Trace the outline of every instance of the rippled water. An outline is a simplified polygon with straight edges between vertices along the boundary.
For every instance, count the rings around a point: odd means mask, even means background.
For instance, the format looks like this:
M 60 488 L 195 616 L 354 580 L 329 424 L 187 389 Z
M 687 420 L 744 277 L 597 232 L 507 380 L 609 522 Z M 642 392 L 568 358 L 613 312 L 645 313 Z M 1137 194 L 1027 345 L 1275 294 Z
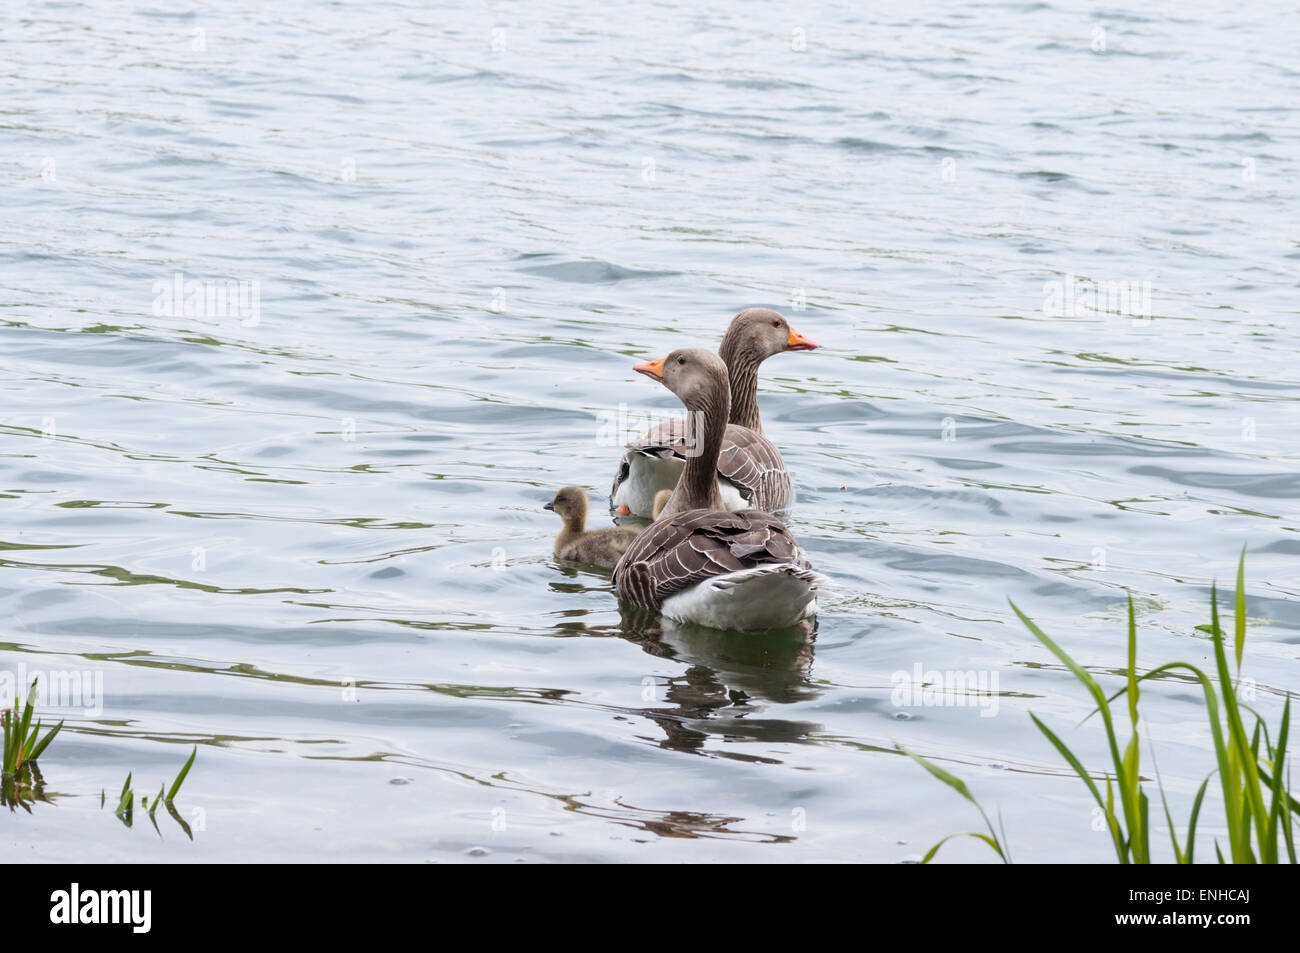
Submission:
M 41 764 L 54 803 L 9 816 L 3 841 L 37 859 L 905 860 L 979 818 L 893 747 L 902 743 L 955 771 L 1003 815 L 1018 860 L 1107 860 L 1085 793 L 1028 720 L 1034 710 L 1101 766 L 1103 753 L 1080 688 L 1010 614 L 1010 597 L 1096 672 L 1122 666 L 1124 593 L 1137 599 L 1143 664 L 1203 660 L 1210 580 L 1228 581 L 1245 544 L 1252 619 L 1247 667 L 1266 712 L 1298 679 L 1296 406 L 1300 27 L 1287 4 L 1150 3 L 1142 16 L 1081 4 L 789 4 L 708 14 L 687 3 L 592 5 L 549 1 L 469 11 L 411 3 L 229 4 L 227 13 L 104 3 L 10 3 L 0 35 L 0 303 L 3 307 L 0 583 L 5 670 L 102 673 L 103 712 L 74 712 Z M 765 364 L 760 403 L 799 490 L 789 523 L 836 589 L 824 600 L 815 639 L 677 631 L 658 638 L 623 623 L 606 576 L 556 565 L 549 552 L 557 521 L 540 506 L 562 483 L 606 492 L 618 452 L 601 435 L 608 414 L 673 412 L 675 399 L 629 369 L 678 345 L 715 345 L 732 313 L 750 304 L 777 307 L 823 348 Z M 1169 682 L 1143 696 L 1166 787 L 1183 806 L 1212 763 L 1197 697 Z M 141 794 L 175 773 L 195 742 L 199 756 L 178 804 L 198 830 L 124 828 L 99 801 L 132 770 Z M 919 667 L 998 679 L 985 707 L 898 707 L 893 675 Z M 1152 318 L 1044 306 L 1067 279 L 1149 283 Z M 178 272 L 184 281 L 242 281 L 247 311 L 187 314 L 165 300 Z M 952 859 L 989 859 L 974 842 L 950 846 Z

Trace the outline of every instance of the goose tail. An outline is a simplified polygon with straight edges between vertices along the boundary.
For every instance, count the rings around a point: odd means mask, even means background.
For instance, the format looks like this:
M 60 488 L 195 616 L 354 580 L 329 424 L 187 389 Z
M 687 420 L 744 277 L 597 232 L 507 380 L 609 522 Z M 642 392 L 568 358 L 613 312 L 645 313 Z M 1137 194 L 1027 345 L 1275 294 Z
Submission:
M 709 578 L 663 602 L 662 613 L 679 621 L 703 625 L 715 628 L 747 631 L 791 627 L 816 613 L 818 592 L 830 585 L 827 577 L 809 568 L 792 563 L 769 563 Z

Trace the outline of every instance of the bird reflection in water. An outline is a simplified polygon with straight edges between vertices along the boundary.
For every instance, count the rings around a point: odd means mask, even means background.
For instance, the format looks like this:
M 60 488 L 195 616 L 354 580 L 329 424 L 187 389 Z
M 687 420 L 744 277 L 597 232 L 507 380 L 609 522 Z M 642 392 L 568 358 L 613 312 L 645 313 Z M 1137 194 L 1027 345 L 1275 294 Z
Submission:
M 619 634 L 652 655 L 685 663 L 688 668 L 680 675 L 655 681 L 654 694 L 669 704 L 643 708 L 640 713 L 655 722 L 666 734 L 662 746 L 698 753 L 710 736 L 769 743 L 798 743 L 819 727 L 815 723 L 761 717 L 767 703 L 784 704 L 813 699 L 821 693 L 810 680 L 816 631 L 814 623 L 762 633 L 727 632 L 700 627 L 676 625 L 644 610 L 623 606 Z M 775 761 L 756 755 L 714 750 L 711 754 L 751 761 Z
M 811 680 L 816 632 L 815 619 L 788 628 L 763 632 L 733 632 L 680 624 L 654 613 L 622 602 L 617 626 L 597 626 L 586 623 L 590 609 L 578 608 L 567 614 L 574 617 L 558 624 L 555 630 L 569 636 L 613 635 L 638 645 L 648 654 L 686 664 L 685 672 L 674 677 L 647 676 L 647 700 L 667 703 L 624 711 L 651 719 L 664 733 L 662 747 L 699 754 L 711 736 L 733 741 L 750 741 L 768 744 L 799 743 L 821 727 L 817 723 L 761 717 L 768 704 L 782 705 L 815 699 L 822 693 Z M 551 590 L 564 593 L 609 592 L 608 573 L 596 573 L 569 566 L 557 566 L 567 581 L 550 583 Z M 708 755 L 747 761 L 778 763 L 773 758 L 715 748 Z

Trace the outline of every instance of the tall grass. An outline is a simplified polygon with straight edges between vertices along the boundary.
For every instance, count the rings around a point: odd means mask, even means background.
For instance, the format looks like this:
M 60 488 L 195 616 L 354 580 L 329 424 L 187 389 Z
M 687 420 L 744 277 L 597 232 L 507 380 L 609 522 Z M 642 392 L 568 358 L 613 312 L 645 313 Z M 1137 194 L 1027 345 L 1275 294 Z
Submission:
M 12 809 L 20 806 L 29 812 L 33 800 L 43 799 L 42 789 L 43 783 L 36 761 L 62 729 L 62 721 L 41 737 L 41 721 L 32 724 L 38 682 L 34 679 L 22 712 L 16 707 L 0 710 L 0 726 L 3 732 L 3 759 L 0 774 L 0 803 Z M 192 840 L 192 833 L 189 826 L 180 816 L 173 803 L 196 758 L 196 746 L 169 788 L 161 783 L 158 795 L 150 805 L 148 798 L 141 798 L 142 808 L 147 808 L 149 818 L 157 830 L 155 816 L 159 803 L 164 804 L 171 815 Z M 113 813 L 128 827 L 133 826 L 135 793 L 131 785 L 132 775 L 128 774 Z M 105 795 L 101 791 L 101 807 L 105 801 Z
M 1150 804 L 1141 777 L 1139 713 L 1141 682 L 1169 672 L 1188 673 L 1200 686 L 1217 764 L 1200 786 L 1192 804 L 1184 841 L 1180 841 L 1157 770 L 1157 786 L 1176 862 L 1190 865 L 1195 859 L 1196 834 L 1205 793 L 1215 774 L 1219 777 L 1228 841 L 1227 857 L 1216 839 L 1214 852 L 1221 863 L 1296 863 L 1293 827 L 1300 805 L 1290 794 L 1286 763 L 1291 700 L 1288 692 L 1275 742 L 1264 719 L 1239 698 L 1240 676 L 1246 633 L 1244 549 L 1238 563 L 1233 618 L 1233 665 L 1229 664 L 1225 634 L 1219 620 L 1217 587 L 1212 587 L 1210 635 L 1213 643 L 1216 681 L 1199 668 L 1186 662 L 1170 662 L 1139 675 L 1136 666 L 1137 633 L 1132 598 L 1128 601 L 1126 686 L 1108 698 L 1095 679 L 1012 602 L 1012 607 L 1025 626 L 1059 659 L 1091 695 L 1105 731 L 1111 764 L 1102 773 L 1105 792 L 1069 746 L 1034 713 L 1029 717 L 1084 784 L 1104 816 L 1119 863 L 1152 863 Z M 917 755 L 905 752 L 978 807 L 990 834 L 970 834 L 989 844 L 1004 860 L 1009 859 L 1004 841 L 993 830 L 984 811 L 963 782 Z M 1122 744 L 1111 704 L 1122 697 L 1128 717 L 1128 740 Z M 923 862 L 928 862 L 950 838 L 943 839 L 930 850 Z
M 28 811 L 30 802 L 40 796 L 41 778 L 35 762 L 63 728 L 62 721 L 41 738 L 40 731 L 42 724 L 39 720 L 32 724 L 35 702 L 37 681 L 33 680 L 26 702 L 20 714 L 16 698 L 14 707 L 0 711 L 0 726 L 3 730 L 3 761 L 0 770 L 0 803 L 12 809 L 19 805 Z
M 195 760 L 197 752 L 196 746 L 169 789 L 162 781 L 158 794 L 151 804 L 147 796 L 140 799 L 142 810 L 147 809 L 149 819 L 157 831 L 158 829 L 155 815 L 159 804 L 164 804 L 168 812 L 192 840 L 191 828 L 180 816 L 173 803 Z M 135 792 L 132 786 L 132 774 L 129 773 L 124 783 L 114 814 L 128 828 L 133 825 L 134 817 Z M 101 792 L 101 807 L 104 801 L 104 796 Z
M 23 711 L 19 716 L 17 705 L 0 713 L 0 722 L 3 726 L 3 775 L 14 775 L 30 763 L 36 761 L 63 727 L 62 721 L 39 739 L 41 721 L 32 724 L 36 694 L 37 680 L 33 680 Z

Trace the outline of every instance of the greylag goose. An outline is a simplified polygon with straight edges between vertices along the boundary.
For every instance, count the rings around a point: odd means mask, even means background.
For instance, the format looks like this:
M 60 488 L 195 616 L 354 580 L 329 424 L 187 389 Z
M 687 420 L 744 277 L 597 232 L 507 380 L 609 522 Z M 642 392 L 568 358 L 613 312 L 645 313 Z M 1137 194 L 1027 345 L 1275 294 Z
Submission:
M 717 353 L 726 365 L 732 402 L 717 464 L 717 481 L 725 509 L 757 508 L 771 512 L 788 506 L 793 500 L 793 486 L 779 451 L 763 434 L 757 399 L 757 370 L 764 359 L 784 351 L 811 350 L 818 345 L 793 329 L 782 315 L 769 309 L 753 308 L 739 312 L 733 319 Z M 650 516 L 657 491 L 674 488 L 696 436 L 682 419 L 655 426 L 628 445 L 611 488 L 613 507 L 621 515 Z
M 636 365 L 634 369 L 663 383 L 681 399 L 689 412 L 702 421 L 703 432 L 699 455 L 687 457 L 682 476 L 661 516 L 636 538 L 614 567 L 613 582 L 621 599 L 679 621 L 722 629 L 753 630 L 791 626 L 815 613 L 818 587 L 827 580 L 812 569 L 786 525 L 778 518 L 760 510 L 725 510 L 715 477 L 730 410 L 726 367 L 718 357 L 702 349 L 681 349 L 665 358 Z
M 545 504 L 543 508 L 556 512 L 564 520 L 563 527 L 555 539 L 554 558 L 590 564 L 611 569 L 641 531 L 640 527 L 615 526 L 589 531 L 585 529 L 589 497 L 584 490 L 575 486 L 568 486 L 557 491 L 552 501 Z

